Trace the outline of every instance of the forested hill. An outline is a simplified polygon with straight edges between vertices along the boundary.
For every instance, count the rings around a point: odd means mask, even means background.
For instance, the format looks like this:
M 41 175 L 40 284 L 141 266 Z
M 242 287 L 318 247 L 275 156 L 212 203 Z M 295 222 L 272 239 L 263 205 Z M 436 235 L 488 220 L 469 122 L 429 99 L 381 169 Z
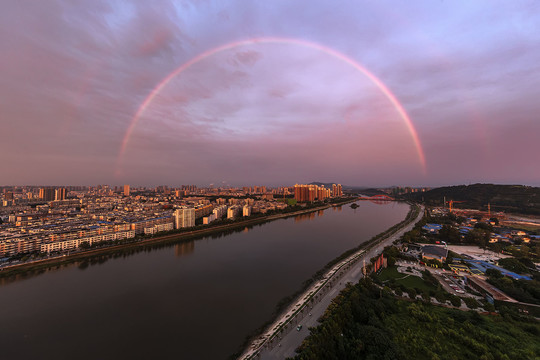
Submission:
M 401 198 L 420 202 L 424 201 L 427 205 L 438 206 L 442 206 L 444 197 L 448 201 L 464 201 L 461 203 L 454 203 L 454 207 L 461 208 L 474 208 L 483 210 L 487 210 L 488 203 L 491 204 L 491 211 L 504 211 L 510 213 L 516 213 L 540 215 L 540 188 L 519 185 L 472 184 L 474 185 L 465 185 L 436 188 L 426 192 L 403 194 Z

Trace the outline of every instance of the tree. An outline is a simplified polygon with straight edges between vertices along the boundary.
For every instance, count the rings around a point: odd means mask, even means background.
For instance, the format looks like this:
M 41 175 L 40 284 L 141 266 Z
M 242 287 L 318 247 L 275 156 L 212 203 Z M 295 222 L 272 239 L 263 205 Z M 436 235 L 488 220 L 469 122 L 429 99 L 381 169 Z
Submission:
M 520 252 L 520 256 L 524 258 L 528 258 L 529 256 L 529 247 L 523 244 L 521 247 Z
M 485 270 L 487 271 L 485 272 L 486 276 L 494 278 L 502 278 L 503 276 L 501 272 L 499 270 L 490 268 Z
M 480 229 L 485 230 L 491 232 L 493 231 L 493 226 L 490 224 L 482 222 L 477 222 L 474 227 L 476 229 Z
M 440 239 L 449 243 L 455 243 L 459 242 L 460 239 L 460 235 L 459 230 L 452 226 L 448 225 L 443 225 L 442 229 L 439 231 L 439 235 Z
M 85 250 L 85 249 L 89 249 L 91 246 L 89 242 L 88 241 L 84 241 L 80 243 L 79 248 Z
M 465 297 L 463 300 L 469 309 L 474 309 L 478 308 L 479 305 L 476 299 L 468 297 Z
M 461 305 L 461 301 L 460 297 L 453 295 L 451 295 L 450 300 L 451 304 L 456 307 L 459 307 Z
M 414 299 L 416 298 L 417 294 L 416 290 L 414 288 L 410 288 L 408 289 L 407 290 L 407 291 L 409 298 Z
M 503 245 L 501 243 L 497 242 L 490 245 L 492 251 L 497 252 L 495 253 L 500 253 L 502 251 L 503 247 Z
M 488 302 L 485 302 L 482 306 L 486 311 L 490 312 L 494 312 L 495 310 L 495 306 L 492 304 Z
M 514 258 L 507 258 L 499 260 L 498 264 L 508 270 L 521 274 L 527 273 L 529 272 L 529 268 L 522 262 L 518 259 Z
M 444 303 L 446 300 L 445 293 L 442 291 L 437 291 L 435 295 L 436 300 L 440 303 Z
M 465 237 L 466 242 L 475 244 L 481 247 L 485 247 L 489 242 L 490 236 L 490 232 L 486 230 L 482 229 L 479 229 L 475 228 L 467 233 Z

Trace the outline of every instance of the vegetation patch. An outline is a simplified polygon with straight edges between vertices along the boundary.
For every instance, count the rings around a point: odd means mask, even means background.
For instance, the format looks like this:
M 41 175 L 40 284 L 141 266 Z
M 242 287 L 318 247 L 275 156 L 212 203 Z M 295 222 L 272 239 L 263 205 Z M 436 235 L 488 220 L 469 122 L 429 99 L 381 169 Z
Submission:
M 540 305 L 540 275 L 537 271 L 532 280 L 515 280 L 509 277 L 505 277 L 497 270 L 490 269 L 485 273 L 490 277 L 486 280 L 509 296 L 521 302 Z
M 321 319 L 320 325 L 312 329 L 309 337 L 304 340 L 293 359 L 442 359 L 533 359 L 540 356 L 540 343 L 537 338 L 540 333 L 540 324 L 533 318 L 525 317 L 513 312 L 503 313 L 503 316 L 491 316 L 481 315 L 474 311 L 466 312 L 432 305 L 420 302 L 413 302 L 396 299 L 389 291 L 383 291 L 368 278 L 360 281 L 357 285 L 349 286 L 335 299 Z
M 516 213 L 540 215 L 540 188 L 518 185 L 472 184 L 474 185 L 464 185 L 436 188 L 426 192 L 409 193 L 400 196 L 405 200 L 422 201 L 429 206 L 443 206 L 442 202 L 444 198 L 451 199 L 455 201 L 463 201 L 462 206 L 468 208 L 475 208 L 481 210 L 487 210 L 487 204 L 489 203 L 492 211 L 504 211 L 510 213 Z
M 380 281 L 384 282 L 388 281 L 392 287 L 396 287 L 396 285 L 402 289 L 402 291 L 406 291 L 409 289 L 413 289 L 419 293 L 423 293 L 424 292 L 428 293 L 437 290 L 437 285 L 427 282 L 423 279 L 417 276 L 400 273 L 398 272 L 396 267 L 394 266 L 382 270 L 380 274 L 377 276 Z M 438 284 L 437 280 L 435 280 L 435 284 Z

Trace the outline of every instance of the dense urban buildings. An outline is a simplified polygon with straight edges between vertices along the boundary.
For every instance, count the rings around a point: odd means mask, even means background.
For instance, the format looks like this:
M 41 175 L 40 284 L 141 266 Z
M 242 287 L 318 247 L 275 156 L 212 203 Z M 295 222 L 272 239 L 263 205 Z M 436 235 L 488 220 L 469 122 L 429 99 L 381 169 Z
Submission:
M 268 188 L 264 186 L 248 186 L 240 188 L 199 188 L 194 185 L 184 185 L 178 188 L 159 186 L 153 189 L 132 187 L 128 184 L 121 186 L 98 185 L 91 187 L 2 187 L 0 193 L 0 259 L 21 254 L 31 254 L 69 251 L 91 247 L 101 242 L 117 242 L 145 235 L 154 235 L 161 232 L 210 224 L 214 221 L 228 219 L 232 220 L 287 208 L 294 192 L 296 198 L 299 186 L 302 190 L 299 202 L 321 200 L 341 195 L 341 185 L 334 185 L 332 190 L 313 185 L 298 185 L 291 187 Z
M 294 187 L 294 198 L 299 202 L 312 202 L 316 200 L 323 200 L 327 198 L 334 197 L 338 197 L 343 195 L 342 190 L 342 186 L 339 184 L 332 184 L 332 189 L 327 189 L 323 186 L 314 185 L 312 184 L 306 185 L 302 185 L 296 184 Z

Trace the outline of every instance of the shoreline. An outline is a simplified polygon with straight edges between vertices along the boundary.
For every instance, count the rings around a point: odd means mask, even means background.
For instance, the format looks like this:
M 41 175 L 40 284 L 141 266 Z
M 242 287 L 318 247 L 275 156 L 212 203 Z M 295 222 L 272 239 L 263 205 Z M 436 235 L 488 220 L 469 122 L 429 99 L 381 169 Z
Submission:
M 158 235 L 154 237 L 133 242 L 115 245 L 58 256 L 53 258 L 37 260 L 20 264 L 16 264 L 0 268 L 0 278 L 24 274 L 24 273 L 41 269 L 69 264 L 81 260 L 85 260 L 96 256 L 109 254 L 132 249 L 142 248 L 147 246 L 165 244 L 175 242 L 179 243 L 204 237 L 209 235 L 226 233 L 228 231 L 235 230 L 243 227 L 257 225 L 281 219 L 327 209 L 331 207 L 342 206 L 358 200 L 355 198 L 332 204 L 327 204 L 307 209 L 304 209 L 288 213 L 274 214 L 229 224 L 215 226 L 202 229 L 163 235 Z
M 347 251 L 335 259 L 331 260 L 329 270 L 328 265 L 320 270 L 327 270 L 315 281 L 306 288 L 300 290 L 283 310 L 257 330 L 257 334 L 249 336 L 249 340 L 242 346 L 242 350 L 230 357 L 244 360 L 248 360 L 258 356 L 267 343 L 272 342 L 276 337 L 280 330 L 285 328 L 300 311 L 307 306 L 308 302 L 319 294 L 330 281 L 334 280 L 335 276 L 341 276 L 343 271 L 347 271 L 365 254 L 374 247 L 392 236 L 412 223 L 416 223 L 423 216 L 420 206 L 409 203 L 410 209 L 405 218 L 401 221 L 371 238 L 357 247 Z M 341 259 L 345 254 L 349 254 Z

